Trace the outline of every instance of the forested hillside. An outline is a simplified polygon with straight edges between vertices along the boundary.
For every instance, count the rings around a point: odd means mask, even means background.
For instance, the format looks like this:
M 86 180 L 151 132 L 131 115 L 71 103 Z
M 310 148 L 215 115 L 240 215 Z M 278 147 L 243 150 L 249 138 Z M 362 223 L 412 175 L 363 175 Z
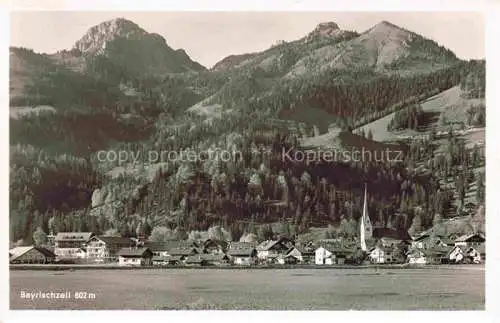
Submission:
M 72 230 L 133 236 L 163 233 L 159 239 L 186 239 L 214 227 L 223 227 L 226 236 L 236 241 L 246 234 L 255 233 L 261 240 L 279 234 L 296 236 L 308 233 L 313 228 L 324 228 L 325 237 L 345 236 L 354 239 L 358 236 L 357 222 L 361 214 L 364 183 L 368 183 L 370 218 L 375 225 L 420 232 L 453 217 L 469 213 L 455 201 L 465 205 L 470 185 L 475 186 L 474 210 L 484 202 L 484 173 L 475 171 L 485 165 L 484 153 L 479 146 L 469 148 L 455 131 L 398 144 L 404 153 L 398 161 L 322 161 L 287 160 L 283 154 L 307 151 L 300 143 L 303 138 L 314 138 L 334 128 L 343 129 L 336 141 L 345 150 L 382 144 L 351 133 L 352 129 L 396 112 L 388 130 L 410 129 L 419 131 L 426 122 L 419 107 L 422 101 L 454 86 L 460 86 L 469 98 L 484 98 L 484 63 L 459 61 L 453 53 L 430 40 L 385 22 L 363 33 L 341 30 L 333 23 L 321 24 L 308 35 L 294 42 L 281 42 L 262 52 L 226 58 L 209 71 L 192 61 L 185 52 L 171 49 L 160 36 L 147 33 L 135 24 L 118 20 L 92 29 L 75 46 L 70 60 L 17 48 L 10 49 L 16 61 L 11 66 L 11 111 L 20 107 L 53 106 L 55 111 L 11 117 L 10 240 L 30 242 L 37 227 L 46 234 Z M 210 149 L 240 152 L 229 160 L 209 158 L 193 160 L 151 160 L 151 152 L 208 153 Z M 484 125 L 484 110 L 478 105 L 467 110 L 471 128 Z M 122 162 L 101 158 L 99 153 L 112 151 L 135 157 Z M 77 61 L 84 65 L 81 69 L 74 68 Z M 441 153 L 436 153 L 437 146 L 445 147 Z M 449 179 L 455 186 L 442 184 Z

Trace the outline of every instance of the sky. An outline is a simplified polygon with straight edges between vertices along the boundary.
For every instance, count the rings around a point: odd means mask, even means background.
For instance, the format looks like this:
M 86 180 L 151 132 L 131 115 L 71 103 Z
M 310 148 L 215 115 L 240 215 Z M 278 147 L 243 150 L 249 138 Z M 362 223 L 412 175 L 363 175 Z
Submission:
M 341 29 L 363 32 L 384 19 L 394 24 L 427 37 L 450 49 L 459 57 L 465 59 L 485 58 L 485 30 L 483 14 L 476 12 L 297 12 L 130 12 L 96 11 L 92 12 L 78 11 L 18 11 L 11 13 L 11 46 L 20 46 L 31 48 L 37 52 L 51 53 L 64 49 L 69 49 L 86 33 L 89 28 L 106 20 L 122 17 L 133 21 L 147 31 L 161 34 L 166 40 L 168 45 L 174 49 L 183 48 L 192 59 L 207 67 L 211 67 L 218 61 L 231 54 L 239 54 L 264 50 L 281 40 L 290 41 L 298 39 L 306 35 L 322 22 L 332 21 L 338 24 Z

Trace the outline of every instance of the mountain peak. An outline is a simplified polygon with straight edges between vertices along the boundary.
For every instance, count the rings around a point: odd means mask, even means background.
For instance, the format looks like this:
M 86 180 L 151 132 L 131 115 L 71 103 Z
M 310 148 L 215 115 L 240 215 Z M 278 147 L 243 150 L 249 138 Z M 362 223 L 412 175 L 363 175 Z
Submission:
M 323 22 L 318 24 L 313 31 L 309 33 L 305 39 L 307 41 L 318 37 L 335 38 L 344 33 L 335 22 Z
M 319 23 L 315 29 L 318 30 L 333 30 L 340 29 L 338 25 L 334 22 L 330 21 L 331 22 L 325 22 Z
M 374 33 L 372 32 L 379 33 L 389 33 L 394 32 L 401 33 L 410 34 L 410 32 L 400 27 L 385 20 L 383 20 L 371 28 L 366 32 L 370 33 Z
M 314 30 L 309 34 L 312 36 L 318 36 L 329 37 L 336 36 L 340 30 L 339 26 L 334 22 L 323 22 L 318 24 Z
M 117 18 L 105 21 L 90 28 L 82 38 L 75 43 L 74 47 L 83 53 L 92 54 L 99 54 L 103 52 L 106 46 L 107 42 L 111 41 L 119 37 L 130 37 L 133 35 L 144 35 L 148 33 L 135 23 L 124 18 Z

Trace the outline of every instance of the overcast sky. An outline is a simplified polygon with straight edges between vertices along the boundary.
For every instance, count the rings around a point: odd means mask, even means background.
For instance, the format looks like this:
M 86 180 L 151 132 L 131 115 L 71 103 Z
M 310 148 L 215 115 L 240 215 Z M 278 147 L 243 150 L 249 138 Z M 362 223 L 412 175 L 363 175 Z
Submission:
M 370 13 L 348 12 L 170 12 L 93 12 L 61 11 L 55 12 L 45 11 L 35 12 L 12 12 L 11 17 L 11 45 L 31 48 L 38 52 L 50 53 L 64 49 L 70 49 L 73 45 L 90 27 L 106 20 L 122 17 L 133 21 L 147 31 L 161 34 L 173 49 L 184 48 L 191 58 L 208 67 L 213 66 L 216 62 L 229 55 L 258 51 L 268 48 L 279 40 L 291 41 L 303 37 L 319 23 L 329 21 L 335 22 L 343 29 L 362 32 L 381 21 L 385 20 L 434 40 L 455 52 L 458 57 L 466 59 L 485 57 L 485 40 L 484 21 L 481 13 L 457 12 L 384 12 Z

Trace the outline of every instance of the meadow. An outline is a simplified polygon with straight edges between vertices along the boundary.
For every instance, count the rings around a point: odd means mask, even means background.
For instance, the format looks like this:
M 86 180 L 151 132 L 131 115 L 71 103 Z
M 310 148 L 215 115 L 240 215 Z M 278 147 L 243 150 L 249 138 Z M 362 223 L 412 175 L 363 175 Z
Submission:
M 485 296 L 484 266 L 446 266 L 430 268 L 394 269 L 363 268 L 359 269 L 229 269 L 167 269 L 93 270 L 51 271 L 19 270 L 10 272 L 10 299 L 11 309 L 119 309 L 156 310 L 373 310 L 484 310 Z M 57 292 L 84 293 L 93 296 L 85 299 L 23 299 L 20 292 Z

